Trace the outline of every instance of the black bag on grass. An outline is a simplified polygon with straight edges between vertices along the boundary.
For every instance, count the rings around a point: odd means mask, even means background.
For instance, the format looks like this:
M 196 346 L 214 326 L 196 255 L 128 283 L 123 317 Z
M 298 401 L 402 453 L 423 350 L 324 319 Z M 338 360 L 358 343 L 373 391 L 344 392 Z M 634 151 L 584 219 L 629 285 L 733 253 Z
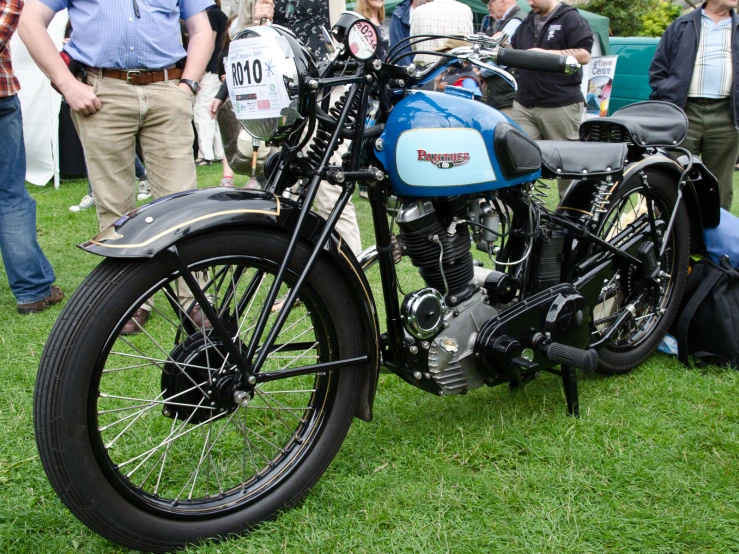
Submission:
M 687 279 L 681 312 L 677 319 L 676 336 L 678 343 L 678 356 L 681 362 L 687 365 L 689 356 L 693 356 L 696 363 L 700 365 L 714 364 L 719 365 L 729 365 L 734 368 L 739 368 L 739 271 L 730 264 L 728 256 L 723 256 L 718 265 L 706 258 L 696 263 Z

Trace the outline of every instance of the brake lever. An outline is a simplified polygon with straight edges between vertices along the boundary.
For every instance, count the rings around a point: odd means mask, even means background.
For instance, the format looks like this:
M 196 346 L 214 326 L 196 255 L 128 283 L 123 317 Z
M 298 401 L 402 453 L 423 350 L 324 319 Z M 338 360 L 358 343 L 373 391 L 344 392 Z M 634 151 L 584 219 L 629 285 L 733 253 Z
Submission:
M 515 79 L 511 74 L 499 67 L 491 65 L 478 59 L 473 57 L 470 57 L 465 60 L 478 67 L 491 71 L 505 80 L 513 87 L 514 91 L 518 91 L 517 83 Z

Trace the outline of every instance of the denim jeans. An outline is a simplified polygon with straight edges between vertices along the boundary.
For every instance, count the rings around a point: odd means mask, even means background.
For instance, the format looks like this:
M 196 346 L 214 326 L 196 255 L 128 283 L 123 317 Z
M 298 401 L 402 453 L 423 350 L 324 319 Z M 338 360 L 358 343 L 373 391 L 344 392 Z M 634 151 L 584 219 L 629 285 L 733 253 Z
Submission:
M 135 156 L 135 172 L 136 178 L 140 180 L 146 177 L 146 171 L 137 153 Z
M 51 293 L 50 286 L 55 280 L 54 271 L 42 251 L 37 241 L 36 228 L 36 203 L 25 188 L 26 161 L 21 110 L 18 98 L 14 96 L 0 98 L 0 179 L 0 250 L 10 286 L 18 304 L 27 304 L 46 299 Z

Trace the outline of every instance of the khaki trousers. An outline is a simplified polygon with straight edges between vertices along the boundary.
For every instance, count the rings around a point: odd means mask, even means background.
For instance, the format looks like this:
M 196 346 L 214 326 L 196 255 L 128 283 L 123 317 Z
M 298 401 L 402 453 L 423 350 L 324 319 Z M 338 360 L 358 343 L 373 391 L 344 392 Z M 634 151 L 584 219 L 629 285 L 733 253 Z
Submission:
M 542 107 L 526 108 L 514 100 L 511 118 L 534 140 L 570 140 L 575 141 L 579 139 L 579 128 L 584 112 L 584 106 L 582 102 L 559 107 Z M 559 197 L 562 197 L 572 181 L 568 180 L 558 180 Z
M 180 80 L 170 80 L 142 86 L 132 85 L 118 79 L 106 78 L 88 71 L 88 82 L 103 105 L 96 113 L 88 116 L 72 111 L 72 117 L 85 153 L 89 180 L 94 194 L 100 231 L 104 230 L 122 216 L 136 207 L 135 196 L 136 191 L 134 163 L 136 142 L 140 145 L 154 199 L 196 188 L 196 173 L 193 156 L 193 94 L 177 86 Z M 187 310 L 194 300 L 187 286 L 182 282 L 177 284 L 179 301 Z M 151 310 L 151 300 L 147 301 L 141 308 Z
M 337 221 L 335 229 L 356 256 L 362 251 L 362 246 L 359 228 L 356 216 L 356 211 L 351 197 L 340 215 Z M 335 205 L 341 192 L 341 188 L 331 184 L 326 181 L 322 181 L 317 192 L 315 202 L 315 211 L 326 220 Z
M 727 211 L 731 209 L 733 198 L 733 178 L 735 165 L 739 154 L 739 133 L 736 128 L 731 112 L 729 100 L 713 103 L 704 104 L 688 99 L 685 109 L 689 122 L 689 129 L 687 137 L 681 146 L 700 156 L 708 169 L 718 180 L 721 199 L 721 207 Z
M 87 79 L 103 106 L 94 114 L 87 116 L 72 111 L 72 118 L 84 149 L 90 183 L 95 197 L 99 227 L 102 231 L 127 212 L 135 208 L 135 177 L 134 162 L 136 142 L 140 145 L 151 186 L 152 195 L 155 199 L 171 194 L 196 188 L 196 175 L 192 147 L 194 136 L 192 128 L 194 94 L 178 87 L 179 80 L 170 80 L 142 86 L 131 85 L 121 80 L 102 77 L 90 71 Z

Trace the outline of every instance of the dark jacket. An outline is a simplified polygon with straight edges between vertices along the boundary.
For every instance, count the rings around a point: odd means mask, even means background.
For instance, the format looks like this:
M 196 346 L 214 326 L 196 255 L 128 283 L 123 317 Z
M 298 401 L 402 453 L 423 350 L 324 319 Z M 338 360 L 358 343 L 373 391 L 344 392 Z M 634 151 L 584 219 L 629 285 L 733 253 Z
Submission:
M 491 36 L 496 25 L 496 20 L 492 16 L 488 14 L 489 15 L 485 15 L 482 21 L 479 32 Z
M 410 9 L 412 0 L 404 0 L 394 10 L 390 24 L 390 36 L 389 45 L 391 49 L 402 40 L 408 38 L 410 34 Z M 413 53 L 398 61 L 398 65 L 409 65 L 413 59 Z M 412 47 L 404 47 L 397 53 L 408 52 L 412 52 Z
M 516 92 L 510 84 L 504 79 L 498 75 L 494 75 L 486 79 L 485 102 L 489 105 L 497 109 L 502 109 L 511 107 L 516 96 Z M 493 23 L 489 30 L 486 34 L 490 36 L 503 29 L 512 20 L 517 19 L 523 22 L 527 16 L 525 12 L 516 6 L 510 12 L 507 17 L 502 20 Z M 517 79 L 517 70 L 509 69 L 508 71 Z
M 535 40 L 534 13 L 530 13 L 512 37 L 513 48 L 524 50 L 536 47 L 549 50 L 584 49 L 591 53 L 594 40 L 592 31 L 588 23 L 578 12 L 576 8 L 561 3 L 553 16 L 544 26 L 539 37 Z M 572 75 L 524 70 L 519 70 L 519 88 L 515 100 L 525 107 L 553 107 L 564 106 L 585 101 L 580 88 L 583 74 L 581 70 Z
M 665 32 L 660 41 L 649 71 L 649 82 L 652 92 L 650 99 L 670 102 L 681 108 L 685 107 L 695 64 L 701 31 L 701 10 L 698 9 L 675 20 Z M 736 80 L 739 73 L 739 42 L 737 38 L 737 29 L 739 25 L 739 16 L 732 9 L 732 59 L 734 75 L 730 105 L 737 129 L 739 126 L 739 116 L 735 107 L 739 101 L 739 85 Z

